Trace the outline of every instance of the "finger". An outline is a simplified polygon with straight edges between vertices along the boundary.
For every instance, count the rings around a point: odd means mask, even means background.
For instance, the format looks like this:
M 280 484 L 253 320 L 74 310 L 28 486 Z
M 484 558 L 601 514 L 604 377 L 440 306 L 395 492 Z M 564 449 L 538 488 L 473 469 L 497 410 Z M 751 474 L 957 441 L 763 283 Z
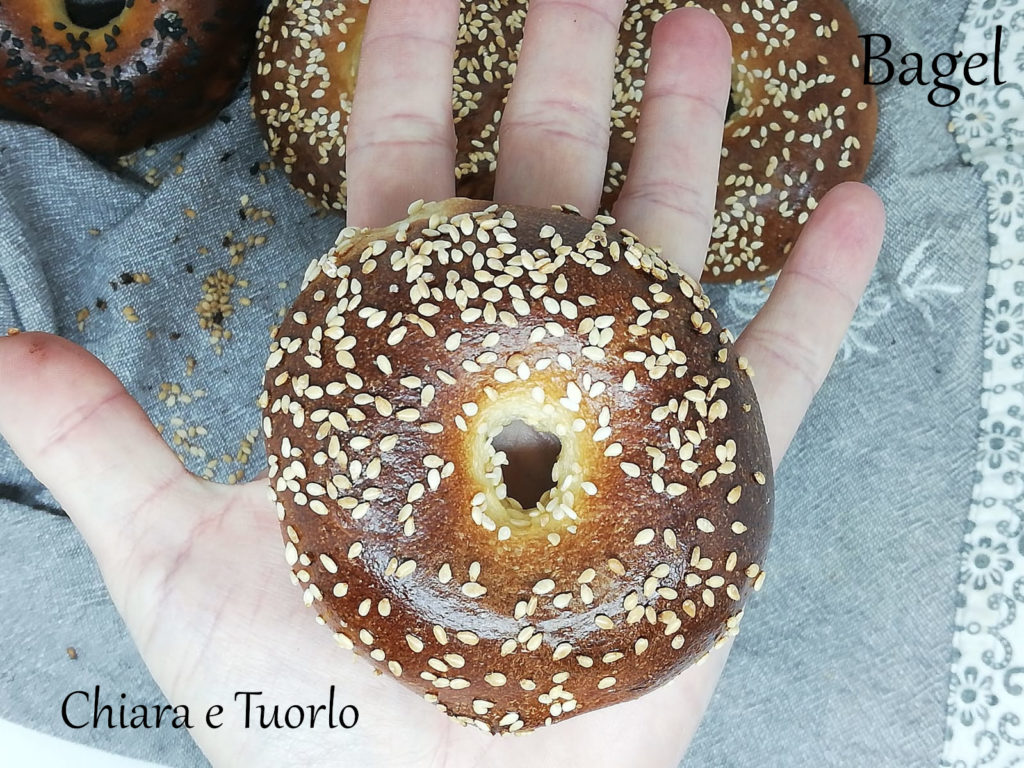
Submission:
M 570 203 L 589 216 L 596 214 L 602 190 L 608 150 L 615 59 L 624 0 L 595 0 L 587 4 L 562 0 L 534 0 L 530 6 L 515 78 L 499 130 L 500 149 L 494 197 L 502 203 L 541 206 Z
M 453 63 L 460 4 L 457 0 L 376 0 L 371 5 L 364 32 L 352 115 L 347 133 L 348 223 L 354 226 L 382 226 L 405 217 L 408 205 L 418 199 L 441 200 L 455 195 L 454 171 L 456 144 L 452 112 Z
M 157 433 L 142 410 L 111 372 L 86 350 L 58 337 L 35 332 L 0 339 L 0 431 L 27 468 L 49 489 L 76 523 L 101 565 L 123 563 L 129 549 L 134 548 L 160 519 L 154 509 L 168 498 L 195 491 L 200 482 L 190 475 Z
M 731 80 L 731 44 L 728 34 L 716 16 L 697 8 L 675 10 L 659 20 L 654 31 L 648 77 L 643 96 L 637 142 L 624 186 L 614 210 L 614 216 L 648 244 L 661 247 L 666 258 L 696 279 L 700 279 L 710 238 L 714 210 L 726 108 Z
M 767 302 L 738 340 L 737 352 L 747 358 L 755 371 L 754 383 L 776 466 L 781 460 L 816 392 L 826 377 L 876 263 L 884 232 L 885 216 L 881 201 L 867 186 L 847 182 L 827 194 L 803 231 Z

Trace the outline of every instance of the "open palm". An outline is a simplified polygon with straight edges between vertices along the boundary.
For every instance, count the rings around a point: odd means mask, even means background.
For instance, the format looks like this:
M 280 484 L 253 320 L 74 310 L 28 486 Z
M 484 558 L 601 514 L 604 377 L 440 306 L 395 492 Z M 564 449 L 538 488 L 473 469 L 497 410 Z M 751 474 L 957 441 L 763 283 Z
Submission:
M 89 353 L 57 337 L 28 333 L 0 340 L 0 430 L 31 471 L 50 488 L 82 532 L 98 561 L 113 598 L 155 679 L 169 698 L 200 714 L 215 703 L 228 705 L 223 728 L 207 728 L 199 716 L 192 734 L 214 765 L 507 766 L 543 763 L 573 766 L 671 766 L 678 762 L 697 727 L 727 654 L 724 650 L 648 696 L 528 735 L 496 738 L 460 726 L 334 644 L 329 632 L 316 627 L 287 576 L 277 521 L 263 480 L 240 486 L 218 486 L 189 475 L 115 377 Z M 403 217 L 410 201 L 452 197 L 455 147 L 450 105 L 451 69 L 459 0 L 375 0 L 365 34 L 355 108 L 348 137 L 349 224 L 382 225 Z M 605 168 L 613 58 L 623 0 L 533 0 L 513 93 L 503 120 L 496 200 L 538 206 L 571 202 L 588 215 L 597 211 Z M 699 276 L 710 232 L 730 71 L 729 37 L 714 16 L 689 8 L 670 13 L 657 24 L 640 133 L 629 179 L 614 213 L 620 222 L 692 275 Z M 765 307 L 740 338 L 738 350 L 750 360 L 775 462 L 779 462 L 829 367 L 876 259 L 884 223 L 880 202 L 866 187 L 848 183 L 828 194 L 812 218 Z M 261 704 L 323 704 L 333 683 L 339 702 L 358 706 L 360 720 L 353 729 L 245 730 L 233 700 L 237 691 L 262 691 Z

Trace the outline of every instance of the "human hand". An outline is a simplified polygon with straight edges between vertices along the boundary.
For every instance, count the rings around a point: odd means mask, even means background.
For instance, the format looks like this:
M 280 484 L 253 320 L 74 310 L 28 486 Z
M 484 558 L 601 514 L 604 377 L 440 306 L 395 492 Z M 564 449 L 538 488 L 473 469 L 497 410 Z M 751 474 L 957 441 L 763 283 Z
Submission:
M 246 730 L 229 720 L 216 731 L 199 724 L 191 733 L 214 765 L 284 765 L 358 762 L 361 766 L 505 766 L 535 764 L 675 766 L 694 733 L 725 661 L 727 647 L 651 694 L 519 738 L 497 738 L 460 726 L 334 644 L 328 631 L 315 627 L 286 574 L 278 525 L 262 479 L 243 486 L 217 486 L 188 474 L 114 376 L 85 351 L 51 335 L 23 334 L 0 342 L 0 432 L 69 513 L 97 558 L 111 594 L 155 679 L 170 699 L 198 711 L 213 703 L 230 703 L 238 690 L 262 690 L 267 704 L 320 703 L 333 683 L 344 701 L 359 706 L 360 721 L 353 730 Z M 375 0 L 364 38 L 356 106 L 349 130 L 349 224 L 373 226 L 403 218 L 410 201 L 452 197 L 455 148 L 450 106 L 451 58 L 459 3 L 455 0 Z M 588 4 L 533 0 L 515 87 L 503 120 L 496 197 L 500 202 L 539 206 L 571 202 L 588 216 L 596 212 L 604 174 L 612 61 L 623 0 L 594 0 Z M 730 66 L 729 38 L 717 20 L 701 10 L 680 10 L 667 15 L 657 26 L 640 135 L 627 184 L 614 213 L 621 223 L 693 276 L 699 276 L 710 233 Z M 879 200 L 862 185 L 843 185 L 825 197 L 806 229 L 765 307 L 740 337 L 737 350 L 749 359 L 775 462 L 779 462 L 826 372 L 874 265 L 884 223 Z

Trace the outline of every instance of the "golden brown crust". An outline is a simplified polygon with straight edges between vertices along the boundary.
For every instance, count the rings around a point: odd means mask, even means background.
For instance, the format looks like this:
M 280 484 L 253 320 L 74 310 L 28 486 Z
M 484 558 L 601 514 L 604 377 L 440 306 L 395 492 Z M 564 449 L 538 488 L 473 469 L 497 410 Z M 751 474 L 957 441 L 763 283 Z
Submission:
M 729 2 L 662 0 L 634 0 L 626 5 L 617 62 L 611 140 L 603 207 L 610 211 L 621 189 L 635 140 L 651 34 L 655 20 L 674 7 L 698 5 L 718 15 L 733 36 L 735 109 L 726 123 L 718 203 L 704 280 L 722 282 L 763 277 L 780 269 L 809 213 L 828 189 L 842 182 L 862 179 L 871 155 L 878 118 L 874 90 L 863 83 L 857 26 L 841 0 L 736 0 Z M 324 207 L 342 211 L 345 199 L 344 135 L 354 89 L 360 39 L 369 0 L 276 0 L 262 22 L 253 83 L 253 109 L 264 127 L 269 151 L 282 164 L 295 186 Z M 454 70 L 453 107 L 458 138 L 456 177 L 458 194 L 481 199 L 492 198 L 498 126 L 520 46 L 528 0 L 463 3 Z
M 668 681 L 736 631 L 746 595 L 760 585 L 772 514 L 771 461 L 751 382 L 701 289 L 604 217 L 593 223 L 565 211 L 511 207 L 460 199 L 414 207 L 407 221 L 384 230 L 345 230 L 335 250 L 310 266 L 302 293 L 282 324 L 268 361 L 263 406 L 271 477 L 290 564 L 308 602 L 341 642 L 459 718 L 493 732 L 529 729 L 638 696 Z M 550 492 L 529 512 L 508 505 L 490 438 L 515 418 L 557 436 L 563 445 Z
M 97 155 L 116 156 L 194 129 L 211 120 L 232 98 L 245 70 L 259 14 L 259 3 L 254 0 L 180 0 L 176 2 L 129 0 L 124 10 L 102 27 L 90 30 L 74 24 L 61 0 L 0 0 L 0 108 L 24 120 L 43 126 L 86 151 Z
M 299 2 L 273 0 L 259 23 L 257 48 L 253 59 L 252 104 L 269 152 L 282 167 L 295 187 L 325 208 L 342 211 L 345 204 L 345 134 L 354 96 L 360 43 L 370 0 L 350 0 L 322 2 Z

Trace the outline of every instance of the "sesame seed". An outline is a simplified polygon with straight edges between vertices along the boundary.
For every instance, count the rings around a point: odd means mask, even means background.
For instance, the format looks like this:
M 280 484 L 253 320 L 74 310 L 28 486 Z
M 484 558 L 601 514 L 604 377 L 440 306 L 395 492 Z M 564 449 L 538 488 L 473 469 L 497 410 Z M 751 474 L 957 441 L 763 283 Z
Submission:
M 487 591 L 486 587 L 476 582 L 467 582 L 462 585 L 462 591 L 467 597 L 476 598 L 482 597 Z
M 634 544 L 640 546 L 649 544 L 655 539 L 655 531 L 649 527 L 641 530 L 634 539 Z
M 533 588 L 533 592 L 538 595 L 544 595 L 549 593 L 554 589 L 555 585 L 554 581 L 550 579 L 542 579 L 535 584 Z

